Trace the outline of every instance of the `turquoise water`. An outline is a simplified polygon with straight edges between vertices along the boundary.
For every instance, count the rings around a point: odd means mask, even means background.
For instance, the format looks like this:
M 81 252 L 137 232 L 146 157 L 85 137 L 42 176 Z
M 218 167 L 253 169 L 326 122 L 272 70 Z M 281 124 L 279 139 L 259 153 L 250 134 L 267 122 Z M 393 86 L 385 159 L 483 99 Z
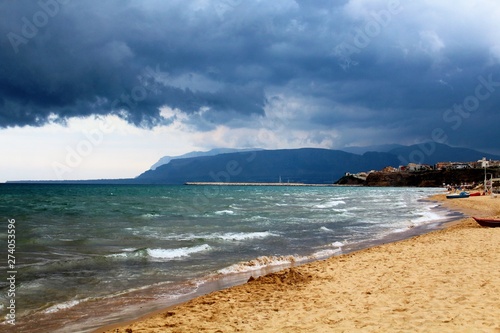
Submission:
M 202 281 L 211 277 L 249 271 L 264 266 L 317 259 L 341 253 L 346 248 L 442 220 L 444 213 L 437 209 L 435 203 L 421 200 L 442 190 L 431 189 L 340 187 L 324 187 L 156 186 L 1 184 L 0 189 L 0 217 L 3 221 L 0 231 L 0 248 L 7 253 L 8 219 L 16 219 L 16 318 L 21 324 L 24 318 L 62 318 L 70 308 L 83 318 L 86 303 L 98 306 L 100 301 L 123 298 L 131 292 L 152 298 L 175 298 L 194 293 Z M 9 284 L 4 277 L 0 282 L 0 315 L 6 316 Z M 5 273 L 9 270 L 6 258 L 0 262 L 0 270 Z M 132 301 L 119 303 L 125 307 Z

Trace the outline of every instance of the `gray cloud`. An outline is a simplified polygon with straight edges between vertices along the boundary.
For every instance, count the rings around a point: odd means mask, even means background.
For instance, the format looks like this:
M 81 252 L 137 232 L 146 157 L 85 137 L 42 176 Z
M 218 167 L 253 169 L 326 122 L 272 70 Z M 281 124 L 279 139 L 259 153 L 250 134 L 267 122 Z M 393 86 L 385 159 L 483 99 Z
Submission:
M 160 107 L 166 106 L 186 114 L 190 125 L 200 130 L 207 130 L 218 125 L 252 127 L 255 116 L 264 118 L 276 91 L 286 96 L 297 96 L 309 113 L 303 115 L 303 121 L 292 122 L 295 129 L 333 128 L 344 132 L 342 142 L 357 142 L 342 128 L 353 127 L 358 137 L 365 131 L 367 141 L 379 131 L 381 139 L 395 142 L 431 139 L 432 130 L 438 126 L 446 131 L 451 144 L 468 143 L 489 149 L 495 148 L 486 140 L 497 138 L 496 124 L 480 121 L 485 118 L 498 119 L 500 111 L 500 40 L 494 13 L 500 13 L 500 4 L 480 0 L 473 9 L 464 1 L 444 1 L 437 5 L 391 1 L 305 1 L 279 0 L 271 2 L 231 0 L 201 1 L 85 1 L 41 0 L 6 2 L 0 5 L 0 127 L 35 125 L 39 126 L 52 121 L 64 121 L 70 117 L 115 114 L 138 126 L 150 127 L 169 123 L 160 114 Z M 489 94 L 468 117 L 445 112 L 474 94 L 480 80 L 489 78 L 494 83 Z M 484 139 L 463 140 L 463 134 L 482 130 Z M 457 116 L 463 117 L 457 128 Z

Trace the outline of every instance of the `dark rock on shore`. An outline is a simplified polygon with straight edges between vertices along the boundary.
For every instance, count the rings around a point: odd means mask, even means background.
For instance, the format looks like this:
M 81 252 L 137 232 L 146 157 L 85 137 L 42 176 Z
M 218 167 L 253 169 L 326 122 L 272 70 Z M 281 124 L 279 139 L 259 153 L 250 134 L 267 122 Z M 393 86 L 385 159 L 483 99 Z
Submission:
M 348 176 L 344 176 L 335 182 L 335 185 L 354 186 L 362 186 L 365 184 L 365 180 L 362 179 L 354 176 L 352 175 L 346 175 Z
M 466 183 L 470 184 L 475 183 L 477 184 L 483 182 L 484 178 L 484 169 L 464 169 L 460 170 L 435 170 L 419 172 L 373 172 L 369 174 L 363 185 L 366 186 L 390 186 L 399 187 L 403 186 L 416 187 L 439 187 L 444 185 L 442 184 L 459 184 Z M 488 169 L 487 173 L 493 173 L 494 176 L 500 173 L 499 168 L 495 169 Z

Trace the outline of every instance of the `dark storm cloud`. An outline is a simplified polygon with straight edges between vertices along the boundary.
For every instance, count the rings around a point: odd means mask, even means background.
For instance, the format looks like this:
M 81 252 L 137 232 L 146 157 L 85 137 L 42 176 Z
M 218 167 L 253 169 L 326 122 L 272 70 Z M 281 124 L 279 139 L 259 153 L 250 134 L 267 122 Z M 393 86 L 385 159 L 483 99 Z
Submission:
M 149 8 L 138 2 L 108 1 L 104 2 L 75 2 L 61 3 L 55 1 L 21 1 L 4 5 L 2 15 L 8 20 L 2 21 L 2 32 L 0 92 L 1 96 L 0 113 L 0 126 L 27 125 L 41 125 L 49 119 L 61 121 L 68 117 L 113 114 L 117 114 L 136 125 L 149 126 L 161 123 L 159 109 L 163 104 L 190 114 L 204 107 L 213 108 L 219 111 L 236 111 L 242 114 L 261 113 L 265 100 L 261 87 L 248 87 L 248 82 L 239 82 L 227 71 L 234 69 L 239 57 L 244 65 L 251 56 L 251 46 L 246 46 L 243 36 L 232 36 L 219 26 L 223 23 L 212 8 L 203 9 L 190 6 L 181 6 L 182 2 L 148 3 Z M 209 67 L 215 68 L 216 76 L 214 80 L 223 82 L 222 89 L 214 90 L 207 86 L 195 91 L 188 86 L 180 87 L 165 82 L 164 77 L 175 77 L 187 73 L 206 73 Z
M 148 127 L 169 122 L 160 116 L 160 107 L 166 106 L 189 115 L 190 124 L 202 130 L 221 124 L 252 127 L 251 120 L 265 115 L 274 91 L 283 96 L 300 96 L 310 113 L 302 123 L 304 129 L 350 126 L 377 131 L 392 130 L 413 140 L 431 139 L 432 129 L 442 127 L 450 140 L 459 141 L 458 130 L 480 125 L 479 116 L 498 119 L 500 100 L 500 47 L 495 18 L 500 6 L 494 2 L 480 1 L 473 7 L 466 1 L 444 1 L 437 5 L 393 0 L 309 1 L 278 0 L 271 2 L 232 0 L 194 1 L 85 1 L 41 0 L 8 2 L 1 4 L 0 38 L 0 127 L 34 125 L 81 116 L 116 114 L 135 125 Z M 468 105 L 473 111 L 456 111 L 454 104 L 472 103 L 468 96 L 475 97 L 478 84 L 483 86 L 478 105 Z M 490 134 L 494 129 L 491 124 L 482 124 L 482 129 Z M 347 143 L 350 139 L 347 133 L 343 140 Z

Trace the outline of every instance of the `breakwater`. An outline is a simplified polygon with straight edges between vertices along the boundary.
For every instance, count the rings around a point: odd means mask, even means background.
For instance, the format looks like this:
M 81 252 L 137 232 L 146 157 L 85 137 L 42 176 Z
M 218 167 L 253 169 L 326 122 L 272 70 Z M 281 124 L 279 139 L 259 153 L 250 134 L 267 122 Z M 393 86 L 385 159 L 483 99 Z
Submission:
M 335 186 L 332 184 L 316 184 L 294 183 L 282 183 L 260 182 L 186 182 L 185 185 L 204 186 L 307 186 L 311 187 L 312 186 L 318 187 Z

